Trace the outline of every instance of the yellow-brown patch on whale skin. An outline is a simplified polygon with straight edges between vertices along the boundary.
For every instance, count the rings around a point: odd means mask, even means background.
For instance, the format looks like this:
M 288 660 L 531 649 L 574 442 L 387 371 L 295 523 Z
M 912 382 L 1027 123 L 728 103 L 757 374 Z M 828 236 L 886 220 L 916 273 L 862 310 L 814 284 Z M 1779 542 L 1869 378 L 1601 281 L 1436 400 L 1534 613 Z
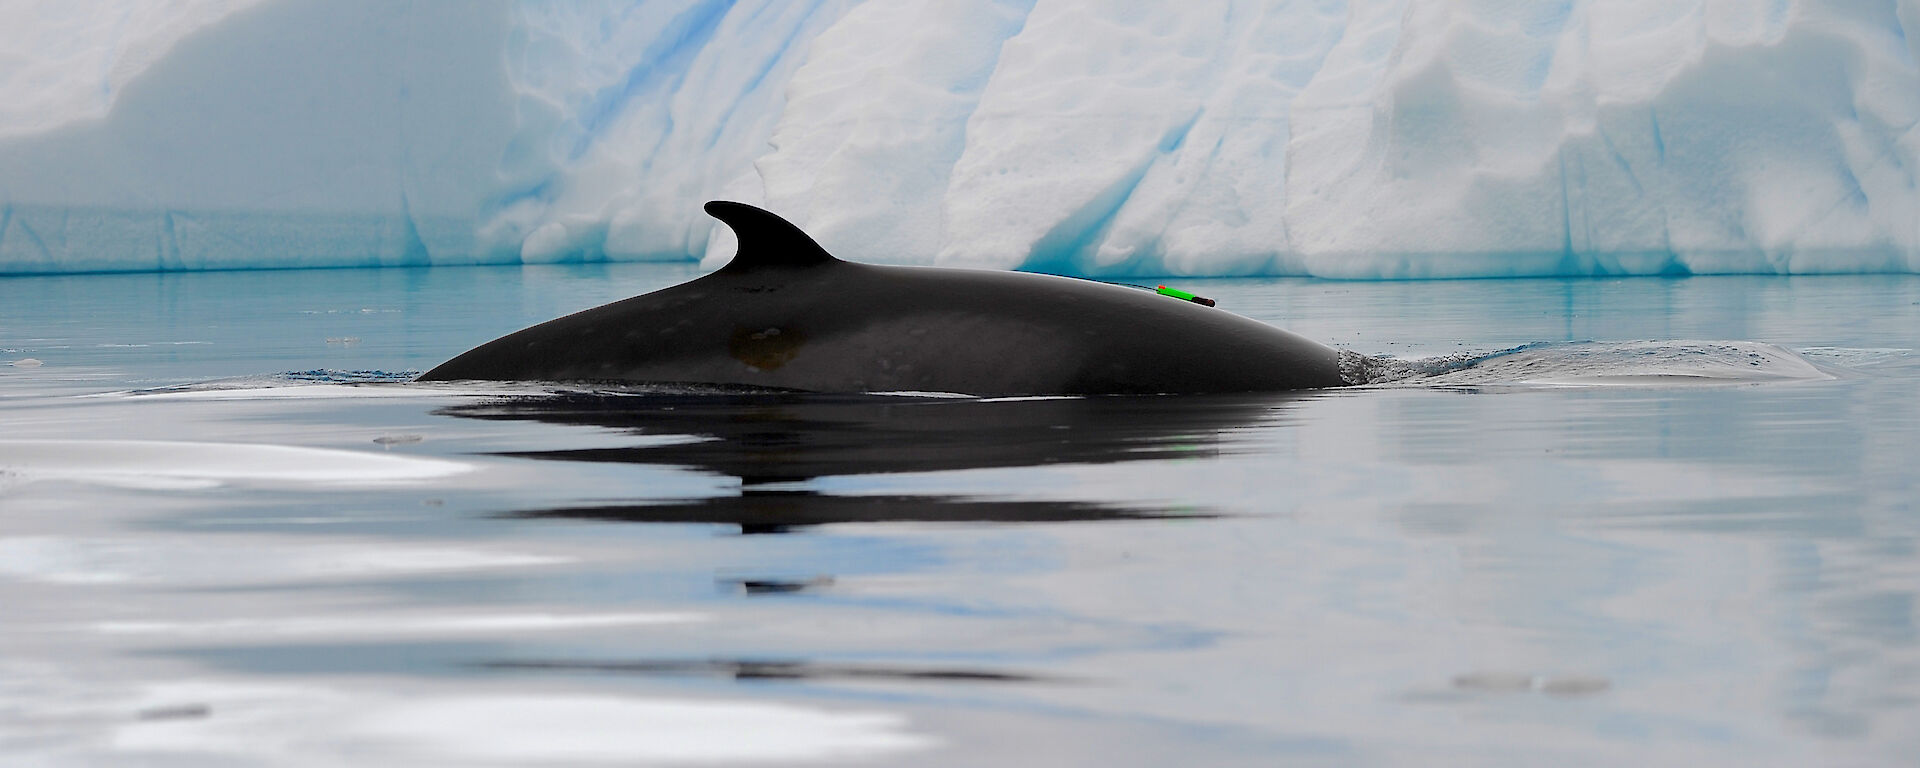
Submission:
M 793 328 L 771 327 L 752 327 L 736 326 L 729 341 L 729 352 L 732 357 L 758 370 L 775 370 L 792 360 L 806 341 L 805 334 Z

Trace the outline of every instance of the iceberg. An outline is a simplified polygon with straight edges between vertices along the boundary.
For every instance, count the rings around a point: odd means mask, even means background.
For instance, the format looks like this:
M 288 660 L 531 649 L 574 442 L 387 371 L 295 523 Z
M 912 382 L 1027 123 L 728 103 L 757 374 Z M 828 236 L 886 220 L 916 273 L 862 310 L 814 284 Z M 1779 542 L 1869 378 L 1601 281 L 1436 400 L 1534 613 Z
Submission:
M 1920 0 L 1294 0 L 1167 3 L 1043 0 L 534 2 L 530 0 L 44 0 L 0 7 L 0 273 L 672 260 L 724 263 L 733 245 L 698 205 L 720 197 L 769 207 L 810 231 L 831 251 L 858 261 L 1051 271 L 1087 275 L 1306 275 L 1355 279 L 1545 275 L 1920 272 L 1920 36 Z

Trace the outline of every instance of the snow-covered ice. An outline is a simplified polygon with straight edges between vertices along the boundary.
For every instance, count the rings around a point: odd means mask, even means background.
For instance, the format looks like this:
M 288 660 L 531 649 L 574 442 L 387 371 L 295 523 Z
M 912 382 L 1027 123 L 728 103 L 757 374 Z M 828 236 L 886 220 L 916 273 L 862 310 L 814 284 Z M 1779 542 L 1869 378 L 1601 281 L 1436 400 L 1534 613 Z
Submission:
M 1920 0 L 1294 0 L 1169 3 L 1063 0 L 537 2 L 510 0 L 199 0 L 183 3 L 27 0 L 0 4 L 0 273 L 662 259 L 724 262 L 733 244 L 698 209 L 709 198 L 769 205 L 850 259 L 1103 274 L 1300 274 L 1363 279 L 1463 275 L 1920 272 L 1920 36 Z

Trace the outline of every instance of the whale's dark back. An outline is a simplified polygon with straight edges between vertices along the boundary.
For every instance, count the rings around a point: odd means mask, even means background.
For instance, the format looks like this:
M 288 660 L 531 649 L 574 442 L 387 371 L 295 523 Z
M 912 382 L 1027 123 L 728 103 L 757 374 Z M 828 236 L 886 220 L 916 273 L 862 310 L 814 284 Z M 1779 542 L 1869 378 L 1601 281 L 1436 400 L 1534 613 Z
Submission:
M 1012 272 L 864 265 L 836 260 L 790 224 L 769 213 L 735 203 L 711 203 L 707 208 L 741 235 L 741 251 L 727 267 L 694 281 L 543 323 L 480 346 L 426 373 L 420 380 L 538 380 L 711 385 L 833 392 L 894 391 L 952 392 L 977 395 L 1244 392 L 1330 387 L 1342 384 L 1336 351 L 1287 332 L 1231 313 L 1133 288 L 1068 278 Z

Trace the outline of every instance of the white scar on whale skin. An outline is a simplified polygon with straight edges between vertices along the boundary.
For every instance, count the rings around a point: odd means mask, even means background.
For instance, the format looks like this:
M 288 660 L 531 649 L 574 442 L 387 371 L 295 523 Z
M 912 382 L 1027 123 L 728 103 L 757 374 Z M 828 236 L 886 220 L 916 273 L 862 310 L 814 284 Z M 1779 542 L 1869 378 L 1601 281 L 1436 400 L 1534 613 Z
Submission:
M 69 480 L 128 487 L 177 490 L 205 489 L 233 483 L 276 485 L 364 486 L 429 481 L 474 471 L 473 465 L 450 460 L 317 448 L 227 443 L 129 440 L 0 440 L 0 473 L 10 481 Z

